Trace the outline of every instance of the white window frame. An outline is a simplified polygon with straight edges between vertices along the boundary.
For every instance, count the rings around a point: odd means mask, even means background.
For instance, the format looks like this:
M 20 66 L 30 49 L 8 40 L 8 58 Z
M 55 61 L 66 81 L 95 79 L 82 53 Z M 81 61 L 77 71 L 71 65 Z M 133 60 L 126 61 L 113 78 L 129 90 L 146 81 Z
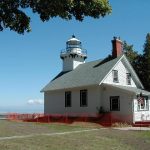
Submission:
M 88 93 L 87 89 L 83 89 L 85 90 L 80 90 L 80 107 L 87 107 L 88 105 Z M 87 104 L 83 104 L 83 101 L 84 99 L 85 98 L 85 103 Z M 84 96 L 83 98 L 84 95 L 83 94 L 85 94 L 85 96 L 85 97 Z
M 65 107 L 71 107 L 72 104 L 72 94 L 71 91 L 67 91 L 65 92 Z M 68 95 L 70 96 L 68 97 Z M 70 101 L 70 102 L 69 102 Z M 69 102 L 69 103 L 68 103 Z M 70 103 L 70 104 L 69 104 Z
M 148 96 L 141 96 L 144 98 L 144 102 L 142 103 L 141 104 L 138 100 L 139 96 L 137 98 L 137 110 L 140 111 L 149 111 L 149 103 Z
M 120 111 L 120 97 L 118 96 L 110 96 L 110 111 Z M 115 109 L 113 107 L 113 101 L 114 99 L 117 100 L 117 104 L 118 106 L 117 107 L 119 108 Z
M 113 79 L 114 84 L 115 83 L 119 83 L 118 70 L 114 70 L 112 71 Z
M 126 79 L 127 85 L 131 85 L 131 73 L 126 73 Z

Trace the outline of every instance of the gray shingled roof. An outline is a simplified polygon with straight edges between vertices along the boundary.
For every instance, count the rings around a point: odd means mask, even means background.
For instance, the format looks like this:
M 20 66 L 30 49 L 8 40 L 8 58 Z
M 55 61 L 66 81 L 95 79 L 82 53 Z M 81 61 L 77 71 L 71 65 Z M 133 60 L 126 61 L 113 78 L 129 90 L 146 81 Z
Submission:
M 106 86 L 104 85 L 116 88 L 127 91 L 132 93 L 139 94 L 142 92 L 142 94 L 146 95 L 150 95 L 150 92 L 149 92 L 145 90 L 139 89 L 135 87 L 124 86 L 118 85 L 114 85 L 110 84 L 112 85 L 108 84 L 104 84 L 102 85 Z
M 57 75 L 54 79 L 41 90 L 41 92 L 43 92 L 55 90 L 66 89 L 70 88 L 86 86 L 95 85 L 99 85 L 99 84 L 108 73 L 118 61 L 121 57 L 119 57 L 113 60 L 103 63 L 102 64 L 103 60 L 98 60 L 90 62 L 85 63 L 80 65 L 75 69 L 73 71 L 67 72 L 62 72 Z

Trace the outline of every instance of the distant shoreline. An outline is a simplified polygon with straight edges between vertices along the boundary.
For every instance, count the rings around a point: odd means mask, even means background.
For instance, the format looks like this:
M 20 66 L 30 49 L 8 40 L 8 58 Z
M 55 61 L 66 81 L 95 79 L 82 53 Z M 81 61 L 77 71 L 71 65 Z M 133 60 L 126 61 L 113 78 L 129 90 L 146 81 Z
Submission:
M 3 113 L 0 113 L 0 120 L 8 119 L 7 118 L 7 114 L 5 113 L 1 114 Z

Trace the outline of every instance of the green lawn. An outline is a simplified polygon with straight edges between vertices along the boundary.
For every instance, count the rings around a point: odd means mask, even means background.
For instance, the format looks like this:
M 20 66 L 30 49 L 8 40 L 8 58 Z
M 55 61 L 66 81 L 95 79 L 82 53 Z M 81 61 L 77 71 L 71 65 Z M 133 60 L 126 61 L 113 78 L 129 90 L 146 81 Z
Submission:
M 83 130 L 88 129 L 98 128 L 101 130 L 87 132 L 75 133 L 60 135 L 46 136 L 48 135 L 39 135 L 28 138 L 17 139 L 1 140 L 0 141 L 0 150 L 149 150 L 150 148 L 150 131 L 125 131 L 115 130 L 110 128 L 106 129 L 102 129 L 98 126 L 94 124 L 88 124 L 80 123 L 71 125 L 57 124 L 46 124 L 28 123 L 16 122 L 4 121 L 0 121 L 0 137 L 19 135 L 39 134 L 46 133 L 64 132 L 69 131 Z

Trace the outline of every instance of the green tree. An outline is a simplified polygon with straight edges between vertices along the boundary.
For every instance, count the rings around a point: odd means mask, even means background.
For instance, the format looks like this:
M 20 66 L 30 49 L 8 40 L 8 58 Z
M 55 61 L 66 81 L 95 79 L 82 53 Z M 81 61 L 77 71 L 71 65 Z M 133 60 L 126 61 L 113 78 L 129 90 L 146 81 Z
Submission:
M 128 43 L 125 41 L 123 43 L 123 47 L 124 53 L 125 53 L 127 57 L 134 69 L 138 76 L 144 85 L 143 78 L 143 55 L 139 54 L 138 53 L 138 52 L 134 50 L 133 45 L 126 44 Z
M 146 36 L 146 40 L 144 45 L 143 54 L 138 54 L 138 52 L 133 49 L 133 45 L 128 45 L 126 41 L 123 42 L 123 49 L 127 57 L 131 63 L 136 72 L 143 84 L 146 90 L 150 91 L 150 34 L 149 32 Z
M 143 59 L 142 74 L 142 80 L 145 87 L 145 90 L 146 88 L 149 92 L 150 90 L 150 34 L 149 32 L 146 36 L 146 40 L 144 46 L 143 55 Z
M 30 17 L 25 13 L 25 9 L 31 9 L 33 13 L 37 13 L 42 21 L 47 21 L 55 17 L 59 17 L 66 20 L 69 20 L 75 17 L 75 19 L 81 21 L 83 20 L 85 16 L 89 16 L 94 18 L 98 18 L 103 17 L 110 13 L 111 13 L 111 7 L 108 0 L 0 0 L 0 29 L 2 32 L 5 28 L 9 28 L 9 29 L 19 33 L 19 34 L 23 34 L 25 31 L 29 32 L 30 30 Z
M 137 70 L 137 66 L 138 60 L 139 57 L 138 52 L 133 49 L 133 45 L 126 44 L 128 43 L 125 41 L 123 43 L 123 50 L 130 62 L 135 70 Z

